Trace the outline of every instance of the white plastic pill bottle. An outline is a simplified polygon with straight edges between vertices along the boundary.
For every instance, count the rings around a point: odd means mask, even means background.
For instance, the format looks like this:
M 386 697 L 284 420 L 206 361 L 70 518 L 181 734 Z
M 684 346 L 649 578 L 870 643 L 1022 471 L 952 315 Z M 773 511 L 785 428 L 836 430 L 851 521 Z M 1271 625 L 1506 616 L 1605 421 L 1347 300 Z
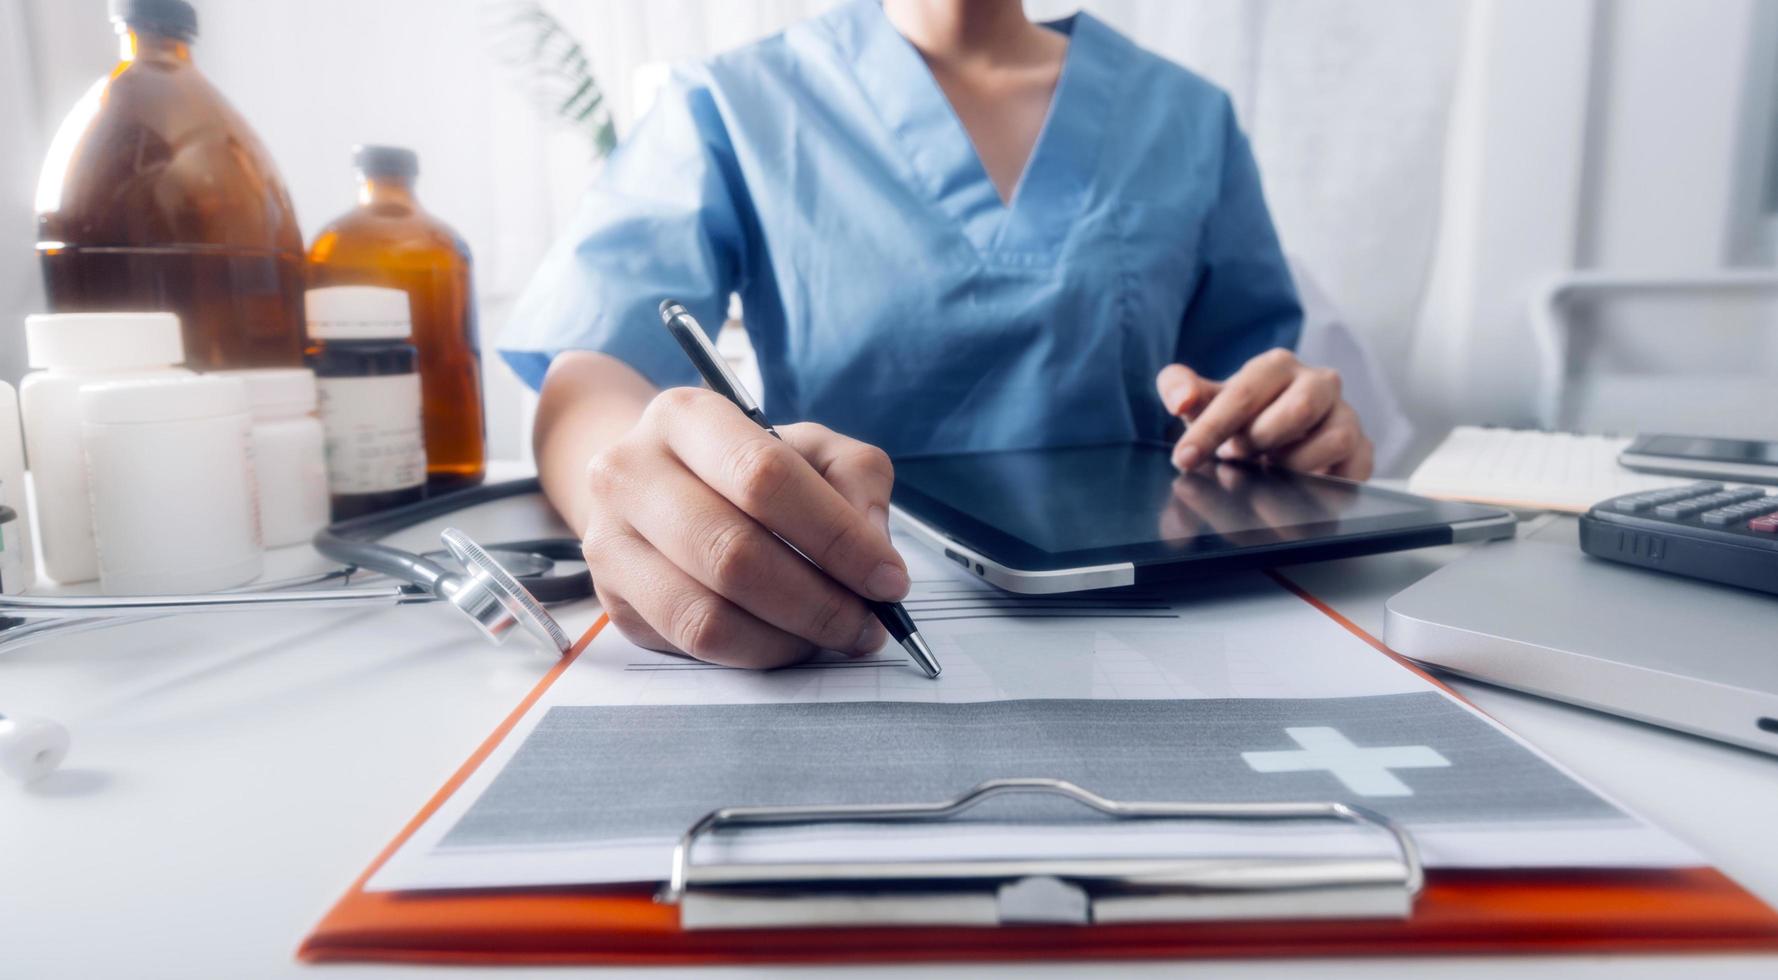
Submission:
M 184 593 L 207 592 L 245 584 L 260 574 L 263 557 L 251 456 L 252 422 L 244 383 L 234 378 L 192 376 L 107 383 L 83 387 L 78 396 L 83 448 L 88 466 L 100 584 L 107 594 Z
M 234 378 L 245 384 L 252 421 L 253 462 L 259 494 L 259 512 L 263 541 L 267 548 L 307 543 L 329 520 L 329 495 L 323 426 L 317 414 L 317 392 L 314 372 L 301 368 L 211 372 L 208 377 Z
M 191 372 L 174 366 L 185 360 L 179 322 L 171 313 L 82 313 L 27 316 L 26 335 L 30 366 L 38 369 L 24 378 L 19 390 L 26 452 L 34 487 L 44 575 L 60 583 L 86 582 L 98 576 L 85 468 L 82 460 L 78 397 L 82 385 L 143 378 L 191 377 Z

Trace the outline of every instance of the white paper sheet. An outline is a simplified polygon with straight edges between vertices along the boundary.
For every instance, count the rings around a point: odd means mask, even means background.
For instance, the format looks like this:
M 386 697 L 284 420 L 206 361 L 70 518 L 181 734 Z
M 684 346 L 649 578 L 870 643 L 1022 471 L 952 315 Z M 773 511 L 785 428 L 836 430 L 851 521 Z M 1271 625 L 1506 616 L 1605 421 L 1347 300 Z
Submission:
M 1180 763 L 1205 767 L 1188 784 L 1213 783 L 1220 799 L 1274 798 L 1281 787 L 1314 787 L 1315 796 L 1401 810 L 1431 866 L 1495 867 L 1686 866 L 1702 863 L 1690 849 L 1590 790 L 1520 740 L 1383 655 L 1302 600 L 1259 574 L 1160 595 L 1020 598 L 963 578 L 919 545 L 901 541 L 916 583 L 907 605 L 945 668 L 939 680 L 927 680 L 893 646 L 862 660 L 827 654 L 803 667 L 766 673 L 726 669 L 640 649 L 609 628 L 557 680 L 470 778 L 369 881 L 369 890 L 550 885 L 661 880 L 674 842 L 696 813 L 673 825 L 620 836 L 597 832 L 597 811 L 614 803 L 603 782 L 582 786 L 589 774 L 649 796 L 695 764 L 651 754 L 652 742 L 603 727 L 617 715 L 585 708 L 629 709 L 637 721 L 705 717 L 673 706 L 760 706 L 719 712 L 772 719 L 781 728 L 834 721 L 836 711 L 805 706 L 879 701 L 887 719 L 912 711 L 935 726 L 969 723 L 972 703 L 993 702 L 1026 723 L 1050 717 L 1039 702 L 1068 701 L 1102 744 L 1107 712 L 1085 702 L 1156 700 L 1207 727 L 1181 744 Z M 713 841 L 697 858 L 728 861 L 1189 854 L 1347 855 L 1381 853 L 1388 842 L 1375 833 L 1304 824 L 1267 827 L 1204 823 L 1123 825 L 981 824 L 956 826 L 788 828 Z M 755 754 L 713 761 L 728 748 L 720 739 L 692 752 L 707 774 L 742 778 L 740 793 L 770 782 Z M 860 730 L 879 766 L 940 747 L 920 742 L 923 732 Z M 1454 788 L 1491 803 L 1474 819 L 1449 812 Z M 1347 738 L 1344 729 L 1373 731 L 1392 724 L 1389 746 Z M 1116 724 L 1157 723 L 1153 713 L 1132 708 L 1114 712 Z M 993 745 L 1014 766 L 1036 766 L 1013 746 Z M 774 728 L 746 748 L 796 737 Z M 626 746 L 620 760 L 587 749 L 614 744 Z M 968 760 L 939 758 L 931 766 L 969 769 Z M 514 771 L 493 795 L 488 790 L 510 764 Z M 513 760 L 549 717 L 527 756 Z M 961 785 L 920 799 L 945 798 L 968 787 Z M 1376 716 L 1412 707 L 1406 720 Z

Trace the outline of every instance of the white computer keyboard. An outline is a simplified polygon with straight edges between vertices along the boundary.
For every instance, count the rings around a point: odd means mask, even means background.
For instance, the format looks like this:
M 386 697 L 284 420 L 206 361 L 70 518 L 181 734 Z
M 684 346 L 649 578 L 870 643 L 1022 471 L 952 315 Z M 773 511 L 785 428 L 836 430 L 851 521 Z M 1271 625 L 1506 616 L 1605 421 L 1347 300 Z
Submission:
M 1617 456 L 1632 440 L 1624 437 L 1465 426 L 1456 428 L 1410 476 L 1408 491 L 1429 497 L 1490 503 L 1509 507 L 1584 512 L 1592 505 L 1613 496 L 1690 482 L 1687 478 L 1638 473 L 1618 465 Z

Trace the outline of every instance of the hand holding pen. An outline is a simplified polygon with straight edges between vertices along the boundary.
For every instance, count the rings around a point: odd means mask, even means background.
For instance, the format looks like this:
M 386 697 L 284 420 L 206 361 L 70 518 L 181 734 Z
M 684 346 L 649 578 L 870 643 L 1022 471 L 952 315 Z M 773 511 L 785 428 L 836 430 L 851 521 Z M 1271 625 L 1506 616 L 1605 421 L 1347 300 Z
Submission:
M 659 306 L 662 321 L 713 392 L 739 410 L 752 425 L 775 439 L 795 445 L 769 423 L 759 406 L 729 370 L 698 322 L 677 302 L 666 300 Z M 897 556 L 894 570 L 885 564 L 872 571 L 872 576 L 883 575 L 884 582 L 867 576 L 857 591 L 872 615 L 905 650 L 928 678 L 936 678 L 942 669 L 907 612 L 897 601 L 907 592 L 907 575 Z M 843 520 L 831 524 L 827 533 L 812 533 L 807 524 L 788 533 L 769 524 L 774 535 L 810 567 L 834 575 L 836 552 L 851 550 L 859 543 L 843 541 L 848 532 Z M 737 440 L 737 453 L 757 453 L 765 459 L 780 460 L 782 465 L 762 481 L 768 497 L 779 497 L 782 488 L 796 483 L 803 470 L 820 482 L 822 475 L 839 491 L 842 481 L 836 478 L 832 463 L 823 466 L 818 456 L 825 451 L 815 446 L 817 454 L 771 453 L 752 439 Z M 830 453 L 836 444 L 844 444 L 853 461 L 873 471 L 881 486 L 881 498 L 868 500 L 861 512 L 882 515 L 876 522 L 886 544 L 888 491 L 893 478 L 888 458 L 879 450 L 814 425 Z M 798 540 L 825 541 L 817 551 Z M 800 484 L 811 492 L 814 486 L 805 476 Z M 811 595 L 810 601 L 832 602 L 832 596 L 821 599 Z M 822 474 L 815 473 L 809 463 L 822 467 Z M 834 577 L 847 581 L 842 572 Z
M 630 375 L 634 391 L 613 393 L 627 403 L 646 402 L 646 410 L 618 436 L 588 438 L 602 448 L 592 455 L 583 478 L 588 489 L 577 516 L 598 594 L 614 626 L 637 644 L 731 666 L 765 669 L 801 661 L 821 647 L 861 655 L 878 651 L 889 638 L 860 595 L 895 600 L 908 590 L 907 568 L 890 543 L 886 525 L 893 471 L 882 452 L 816 425 L 785 425 L 780 442 L 714 392 L 684 387 L 657 393 L 638 375 Z M 823 564 L 817 569 L 784 543 L 786 539 Z

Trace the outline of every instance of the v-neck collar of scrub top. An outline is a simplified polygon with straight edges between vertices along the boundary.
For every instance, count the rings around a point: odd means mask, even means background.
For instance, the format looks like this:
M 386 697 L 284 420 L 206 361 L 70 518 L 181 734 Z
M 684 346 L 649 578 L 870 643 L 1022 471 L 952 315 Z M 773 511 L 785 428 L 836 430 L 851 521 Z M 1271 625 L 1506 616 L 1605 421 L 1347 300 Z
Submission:
M 1068 35 L 1070 39 L 1048 113 L 1009 203 L 1002 202 L 960 118 L 917 49 L 895 29 L 877 0 L 858 0 L 841 11 L 837 41 L 860 86 L 905 156 L 909 182 L 952 219 L 979 254 L 1018 264 L 1046 264 L 1053 259 L 1092 187 L 1118 73 L 1117 35 L 1086 13 L 1042 25 Z

